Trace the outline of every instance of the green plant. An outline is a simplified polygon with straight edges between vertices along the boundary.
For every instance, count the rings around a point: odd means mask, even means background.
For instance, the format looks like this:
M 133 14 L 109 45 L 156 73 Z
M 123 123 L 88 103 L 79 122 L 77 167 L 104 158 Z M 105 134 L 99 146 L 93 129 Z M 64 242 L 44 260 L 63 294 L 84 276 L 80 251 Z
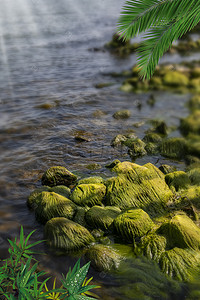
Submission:
M 29 238 L 36 230 L 32 231 L 26 238 L 24 236 L 23 227 L 21 226 L 19 243 L 16 237 L 14 241 L 8 240 L 11 246 L 8 250 L 10 257 L 0 262 L 4 264 L 0 268 L 0 299 L 5 299 L 14 300 L 12 299 L 27 300 L 59 299 L 80 300 L 87 300 L 95 299 L 97 296 L 89 291 L 90 290 L 99 287 L 95 285 L 88 285 L 92 278 L 88 280 L 85 278 L 89 269 L 90 262 L 80 268 L 80 259 L 78 260 L 73 269 L 70 268 L 66 276 L 62 275 L 62 284 L 60 288 L 56 289 L 55 287 L 56 283 L 56 279 L 54 279 L 53 289 L 49 290 L 47 286 L 47 282 L 50 278 L 50 277 L 41 282 L 41 277 L 48 274 L 44 271 L 37 271 L 38 261 L 34 259 L 32 255 L 38 253 L 29 249 L 44 241 L 38 241 L 28 245 Z M 89 296 L 94 296 L 95 298 L 87 297 Z M 32 261 L 36 261 L 34 265 Z
M 200 0 L 128 0 L 123 8 L 123 10 L 119 20 L 118 27 L 120 35 L 125 40 L 132 38 L 138 34 L 146 31 L 146 36 L 144 37 L 144 41 L 141 45 L 138 50 L 139 57 L 138 61 L 139 73 L 143 79 L 149 79 L 152 75 L 160 58 L 164 53 L 172 44 L 173 41 L 179 38 L 187 32 L 194 28 L 200 21 Z

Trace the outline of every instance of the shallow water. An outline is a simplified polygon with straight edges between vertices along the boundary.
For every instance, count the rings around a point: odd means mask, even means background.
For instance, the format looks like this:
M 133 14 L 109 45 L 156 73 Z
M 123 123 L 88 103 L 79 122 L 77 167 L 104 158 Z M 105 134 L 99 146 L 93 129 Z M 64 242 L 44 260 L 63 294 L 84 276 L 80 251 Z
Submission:
M 137 135 L 142 138 L 146 129 L 150 126 L 147 121 L 153 118 L 159 118 L 165 120 L 168 125 L 178 126 L 180 117 L 187 115 L 185 104 L 190 95 L 178 95 L 162 92 L 155 92 L 156 103 L 154 107 L 149 107 L 146 102 L 150 94 L 125 94 L 118 90 L 121 80 L 109 76 L 109 72 L 118 72 L 130 68 L 135 62 L 135 54 L 125 59 L 120 59 L 105 51 L 94 51 L 110 40 L 115 29 L 120 10 L 124 1 L 118 0 L 104 0 L 97 2 L 90 0 L 58 0 L 2 0 L 0 12 L 0 166 L 0 258 L 5 258 L 7 251 L 7 238 L 18 236 L 20 223 L 24 226 L 26 233 L 34 229 L 38 229 L 32 240 L 43 239 L 43 227 L 35 221 L 34 214 L 27 209 L 26 204 L 27 195 L 36 187 L 40 185 L 40 179 L 43 172 L 49 167 L 55 165 L 63 165 L 80 176 L 100 173 L 106 176 L 110 176 L 104 165 L 114 159 L 131 160 L 124 149 L 113 149 L 110 145 L 111 140 L 116 134 L 125 132 L 134 129 Z M 57 258 L 49 251 L 47 256 L 39 256 L 41 263 L 53 272 L 65 273 L 69 265 L 77 260 L 62 256 Z M 96 280 L 102 282 L 103 299 L 121 299 L 120 292 L 115 289 L 116 278 L 91 270 Z M 175 163 L 178 169 L 184 169 L 184 163 L 176 161 L 172 162 L 161 156 L 148 156 L 136 160 L 136 163 L 143 164 L 150 161 L 158 166 L 162 163 Z M 130 109 L 131 117 L 127 120 L 116 120 L 112 117 L 113 113 L 121 109 Z M 89 142 L 79 143 L 74 138 L 75 134 L 81 130 L 86 131 L 90 138 Z M 101 89 L 96 89 L 94 84 L 111 81 L 114 85 Z M 98 171 L 91 171 L 85 167 L 92 162 L 102 165 Z M 166 55 L 162 61 L 182 61 L 181 57 L 177 55 L 170 56 Z M 136 128 L 132 124 L 145 121 L 143 126 Z M 94 115 L 97 109 L 106 113 L 101 116 Z M 50 109 L 41 108 L 40 104 L 50 104 Z M 47 251 L 46 246 L 42 246 L 37 248 Z M 199 59 L 200 55 L 195 54 L 195 59 Z M 177 130 L 173 135 L 180 135 Z M 140 110 L 137 103 L 141 104 Z

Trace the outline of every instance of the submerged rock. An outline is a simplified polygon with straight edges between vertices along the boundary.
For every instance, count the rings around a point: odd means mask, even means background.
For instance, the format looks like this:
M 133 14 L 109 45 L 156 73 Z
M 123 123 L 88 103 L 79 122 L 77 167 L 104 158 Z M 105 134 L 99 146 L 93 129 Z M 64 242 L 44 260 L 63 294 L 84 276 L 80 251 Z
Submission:
M 169 173 L 165 176 L 165 180 L 168 185 L 172 190 L 177 191 L 188 188 L 191 183 L 189 178 L 187 174 L 183 171 L 174 171 L 176 172 Z
M 90 260 L 94 268 L 98 270 L 98 271 L 102 271 L 109 272 L 109 271 L 117 269 L 120 263 L 121 259 L 121 258 L 117 251 L 112 248 L 111 247 L 99 244 L 97 244 L 89 247 L 88 251 L 86 253 L 87 258 Z
M 43 175 L 42 178 L 42 185 L 52 186 L 61 185 L 69 186 L 74 183 L 77 179 L 77 177 L 66 169 L 65 167 L 59 166 L 49 168 Z
M 107 230 L 111 225 L 112 224 L 114 219 L 120 214 L 121 210 L 117 207 L 110 206 L 102 207 L 98 206 L 94 206 L 86 212 L 86 220 L 88 224 L 89 225 L 93 228 L 99 228 L 103 230 Z
M 114 220 L 113 224 L 116 231 L 122 238 L 123 239 L 132 243 L 135 238 L 144 236 L 149 231 L 154 227 L 154 223 L 153 222 L 150 218 L 148 214 L 141 209 L 130 209 L 125 212 L 121 214 Z
M 62 217 L 58 217 L 60 218 L 54 218 L 48 221 L 45 226 L 44 230 L 45 238 L 47 242 L 51 247 L 63 249 L 69 252 L 78 250 L 94 242 L 94 238 L 86 228 L 72 221 Z
M 71 195 L 71 200 L 77 204 L 81 206 L 88 206 L 101 205 L 103 199 L 106 193 L 106 187 L 104 184 L 96 183 L 94 184 L 81 184 L 77 185 Z

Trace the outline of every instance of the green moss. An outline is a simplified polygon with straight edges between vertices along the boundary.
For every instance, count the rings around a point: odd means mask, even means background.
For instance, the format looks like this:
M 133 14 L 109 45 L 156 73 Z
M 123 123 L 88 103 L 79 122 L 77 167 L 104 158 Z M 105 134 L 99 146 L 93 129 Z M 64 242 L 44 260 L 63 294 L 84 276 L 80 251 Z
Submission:
M 40 202 L 40 197 L 38 200 L 38 196 L 41 192 L 45 191 L 49 191 L 50 188 L 46 186 L 44 186 L 39 188 L 38 188 L 33 191 L 29 196 L 27 200 L 27 203 L 28 207 L 35 210 L 38 205 L 38 202 Z
M 104 183 L 104 179 L 102 177 L 98 176 L 94 176 L 92 177 L 84 178 L 78 181 L 78 185 L 81 184 L 99 184 Z
M 61 185 L 69 186 L 75 182 L 77 178 L 75 175 L 70 172 L 64 167 L 59 166 L 55 166 L 50 168 L 43 174 L 42 179 L 42 185 L 52 186 Z
M 150 132 L 146 134 L 142 140 L 146 143 L 150 142 L 153 143 L 160 143 L 162 141 L 162 137 L 157 133 L 153 132 Z
M 145 147 L 145 143 L 141 140 L 138 138 L 132 138 L 128 139 L 124 142 L 122 143 L 129 148 L 129 151 L 128 152 L 131 157 L 135 157 L 145 155 L 146 153 Z
M 53 192 L 43 192 L 38 195 L 37 200 L 38 205 L 35 210 L 35 213 L 37 218 L 40 222 L 44 223 L 52 218 L 57 217 L 65 217 L 70 219 L 74 216 L 76 209 L 76 205 L 71 201 L 65 197 L 62 196 Z
M 183 119 L 181 119 L 180 127 L 181 131 L 184 135 L 188 135 L 190 133 L 199 134 L 200 136 L 200 110 L 197 110 L 192 113 L 192 114 L 187 117 Z
M 125 135 L 119 134 L 113 138 L 111 142 L 111 146 L 114 147 L 118 146 L 119 145 L 123 145 L 121 144 L 127 140 L 127 137 Z
M 172 219 L 165 223 L 161 225 L 157 232 L 162 235 L 166 237 L 167 241 L 167 247 L 170 248 L 178 247 L 181 248 L 188 248 L 196 250 L 200 249 L 200 230 L 194 222 L 187 216 L 183 214 L 181 215 L 175 215 Z
M 116 217 L 113 223 L 114 227 L 116 231 L 124 240 L 132 242 L 135 238 L 144 236 L 149 231 L 154 227 L 154 223 L 153 222 L 150 218 L 148 214 L 141 209 L 130 209 Z
M 122 110 L 118 111 L 113 114 L 113 118 L 118 119 L 126 119 L 130 117 L 131 115 L 130 111 L 128 110 Z
M 198 95 L 195 95 L 189 100 L 188 105 L 191 110 L 191 111 L 200 110 L 200 95 L 196 94 Z
M 190 188 L 182 192 L 181 191 L 181 196 L 182 200 L 186 199 L 188 203 L 189 201 L 190 205 L 191 203 L 196 207 L 200 209 L 200 186 L 194 186 Z
M 103 230 L 107 230 L 113 222 L 114 219 L 119 215 L 121 211 L 119 208 L 111 206 L 102 207 L 98 206 L 94 206 L 89 210 L 87 211 L 86 216 L 86 220 L 88 224 L 89 225 L 93 228 L 99 228 Z
M 61 195 L 67 198 L 69 198 L 71 193 L 71 191 L 68 187 L 60 185 L 61 186 L 56 186 L 49 189 L 49 191 L 51 191 Z
M 188 187 L 191 183 L 189 178 L 187 174 L 183 171 L 176 171 L 172 173 L 168 173 L 165 177 L 165 180 L 168 185 L 173 191 L 177 191 L 188 188 Z
M 174 166 L 172 166 L 164 164 L 160 166 L 159 169 L 164 174 L 166 174 L 176 171 L 176 167 Z
M 189 281 L 194 279 L 194 277 L 196 277 L 200 270 L 200 255 L 199 251 L 197 251 L 190 249 L 185 249 L 175 248 L 164 252 L 161 256 L 160 261 L 159 263 L 162 271 L 169 276 L 179 280 L 185 281 Z
M 148 153 L 147 154 L 153 155 L 154 153 L 154 155 L 159 153 L 159 148 L 157 144 L 149 142 L 149 143 L 146 144 L 144 149 L 146 149 L 144 150 Z
M 200 78 L 194 78 L 196 79 L 191 79 L 189 83 L 190 87 L 196 92 L 200 92 Z
M 94 242 L 94 238 L 86 228 L 74 222 L 62 217 L 58 217 L 60 218 L 54 218 L 48 221 L 45 226 L 44 231 L 45 238 L 50 246 L 56 248 L 63 249 L 69 252 L 78 250 Z
M 187 86 L 189 82 L 189 81 L 186 75 L 182 74 L 181 72 L 175 71 L 170 71 L 166 72 L 166 73 L 163 78 L 163 81 L 165 85 L 173 86 L 177 87 L 175 86 Z
M 192 184 L 195 185 L 200 185 L 200 166 L 199 168 L 195 168 L 190 170 L 187 174 L 188 174 L 189 178 L 190 179 Z
M 81 184 L 77 185 L 71 195 L 71 200 L 77 204 L 81 206 L 88 206 L 101 205 L 101 203 L 104 197 L 106 192 L 106 188 L 104 184 L 99 184 L 95 183 L 97 184 Z
M 154 214 L 158 214 L 162 212 L 165 207 L 166 203 L 173 195 L 169 188 L 165 182 L 163 173 L 157 168 L 150 163 L 143 166 L 128 162 L 123 162 L 117 164 L 112 170 L 117 173 L 117 177 L 110 178 L 105 183 L 107 187 L 106 201 L 107 205 L 116 206 L 122 209 L 131 207 L 142 208 L 149 212 Z
M 111 247 L 99 244 L 97 244 L 89 247 L 88 251 L 86 253 L 87 258 L 90 260 L 94 268 L 98 270 L 99 271 L 103 271 L 108 272 L 114 269 L 114 270 L 118 268 L 119 264 L 120 264 L 121 258 L 117 251 L 112 248 Z
M 168 138 L 163 140 L 161 144 L 161 154 L 164 156 L 171 158 L 181 158 L 185 156 L 187 152 L 187 143 L 185 139 L 184 138 L 180 138 L 172 137 L 173 138 Z
M 192 135 L 192 136 L 190 135 L 187 141 L 187 150 L 188 154 L 196 156 L 199 158 L 200 158 L 200 139 L 199 135 Z
M 77 207 L 77 210 L 73 219 L 73 221 L 85 227 L 86 225 L 85 216 L 87 209 L 84 207 Z

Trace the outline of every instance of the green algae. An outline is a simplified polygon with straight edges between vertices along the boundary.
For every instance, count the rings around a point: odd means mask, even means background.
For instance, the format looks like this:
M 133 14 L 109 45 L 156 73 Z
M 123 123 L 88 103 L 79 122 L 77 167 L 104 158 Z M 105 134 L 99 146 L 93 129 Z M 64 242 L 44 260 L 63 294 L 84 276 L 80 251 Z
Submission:
M 166 182 L 170 188 L 174 191 L 180 191 L 180 190 L 188 188 L 191 183 L 189 178 L 187 174 L 183 171 L 177 171 L 170 173 L 166 174 L 165 179 Z
M 166 174 L 171 173 L 175 171 L 176 171 L 176 167 L 174 166 L 169 165 L 165 164 L 164 164 L 160 166 L 159 169 L 159 171 L 160 169 L 162 173 L 166 175 Z
M 131 116 L 131 112 L 128 110 L 121 110 L 119 111 L 118 111 L 113 114 L 113 118 L 118 119 L 116 120 L 123 119 L 127 119 Z
M 153 132 L 150 132 L 146 134 L 142 140 L 146 143 L 150 143 L 148 142 L 155 143 L 160 143 L 162 141 L 162 137 L 157 133 Z
M 87 208 L 83 207 L 81 207 L 77 206 L 77 209 L 73 219 L 73 221 L 85 227 L 86 226 L 85 215 L 87 211 Z
M 191 169 L 188 173 L 187 171 L 187 173 L 189 177 L 189 180 L 190 178 L 192 184 L 195 185 L 200 185 L 200 167 L 198 168 Z
M 188 77 L 180 72 L 176 71 L 169 71 L 164 75 L 163 80 L 164 84 L 170 86 L 187 86 L 189 82 L 189 81 Z
M 76 251 L 94 242 L 94 238 L 86 228 L 74 222 L 63 217 L 59 217 L 57 218 L 53 218 L 46 223 L 44 230 L 45 239 L 47 240 L 48 245 L 54 248 L 57 248 L 66 250 L 67 252 Z
M 35 210 L 38 205 L 38 204 L 40 201 L 40 199 L 38 199 L 39 194 L 41 194 L 41 192 L 45 191 L 49 191 L 49 187 L 45 186 L 35 189 L 33 192 L 32 191 L 28 198 L 27 200 L 27 204 L 29 208 Z
M 123 142 L 123 144 L 129 148 L 128 154 L 132 157 L 142 156 L 146 154 L 145 145 L 145 143 L 141 140 L 138 138 L 130 138 Z
M 181 132 L 185 135 L 189 135 L 187 134 L 191 133 L 200 135 L 200 110 L 197 110 L 192 113 L 192 114 L 187 117 L 183 119 L 181 119 L 180 124 L 180 128 Z
M 187 152 L 187 143 L 185 139 L 183 138 L 171 137 L 173 138 L 168 138 L 163 140 L 161 144 L 160 150 L 162 155 L 171 158 L 181 158 L 185 156 Z
M 43 174 L 42 179 L 42 185 L 46 185 L 52 187 L 52 186 L 61 185 L 69 186 L 74 183 L 77 179 L 77 177 L 66 169 L 65 167 L 59 166 L 55 166 L 50 168 Z
M 107 230 L 111 225 L 112 224 L 114 219 L 119 215 L 121 211 L 118 207 L 110 206 L 102 207 L 98 206 L 94 206 L 86 212 L 86 221 L 88 225 L 89 225 L 93 228 L 99 228 L 103 230 Z
M 138 237 L 142 237 L 143 236 L 154 227 L 154 223 L 153 222 L 150 218 L 148 214 L 141 209 L 130 209 L 116 217 L 113 223 L 114 228 L 121 238 L 129 242 L 133 242 L 134 239 Z
M 97 184 L 95 183 L 99 184 L 104 183 L 104 179 L 102 177 L 98 176 L 91 176 L 93 177 L 84 178 L 78 181 L 78 185 L 81 184 Z
M 69 198 L 71 194 L 71 192 L 70 188 L 67 187 L 62 185 L 58 185 L 60 186 L 55 186 L 49 189 L 49 191 L 51 191 L 61 195 L 67 198 Z

